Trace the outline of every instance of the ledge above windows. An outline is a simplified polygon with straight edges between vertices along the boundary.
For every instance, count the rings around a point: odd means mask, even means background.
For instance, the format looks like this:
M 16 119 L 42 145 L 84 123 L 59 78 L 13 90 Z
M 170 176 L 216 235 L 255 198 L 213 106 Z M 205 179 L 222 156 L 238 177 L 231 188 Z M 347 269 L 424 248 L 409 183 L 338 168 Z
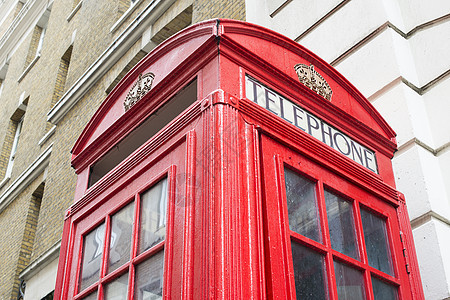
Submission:
M 74 8 L 67 18 L 67 22 L 70 22 L 71 20 L 79 10 L 81 7 L 83 3 L 83 0 L 79 1 L 77 5 Z
M 113 26 L 111 27 L 110 32 L 115 32 L 123 23 L 135 10 L 139 5 L 139 4 L 143 2 L 145 0 L 137 0 L 133 1 L 130 1 L 130 6 L 123 14 Z M 155 0 L 151 3 L 153 4 L 155 2 L 161 2 L 157 0 Z
M 23 79 L 28 73 L 36 63 L 39 59 L 40 58 L 40 54 L 38 54 L 31 62 L 26 68 L 20 76 L 19 75 L 18 82 L 20 83 Z
M 176 1 L 174 0 L 163 1 L 161 0 L 155 0 L 145 7 L 139 15 L 134 19 L 131 22 L 106 49 L 93 64 L 89 66 L 85 72 L 66 92 L 47 114 L 47 120 L 56 125 L 86 93 L 131 47 L 137 41 L 141 38 L 143 34 L 148 28 L 152 24 Z M 135 6 L 140 2 L 136 2 Z

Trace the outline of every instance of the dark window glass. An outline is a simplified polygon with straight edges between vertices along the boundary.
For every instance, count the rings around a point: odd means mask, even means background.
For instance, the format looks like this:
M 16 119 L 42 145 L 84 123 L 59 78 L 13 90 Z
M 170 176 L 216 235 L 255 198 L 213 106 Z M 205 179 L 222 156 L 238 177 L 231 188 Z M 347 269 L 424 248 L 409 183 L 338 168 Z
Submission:
M 84 237 L 83 248 L 83 257 L 81 270 L 80 283 L 80 290 L 82 290 L 90 285 L 94 283 L 99 279 L 99 275 L 103 251 L 104 243 L 105 231 L 105 227 L 104 223 L 103 223 Z
M 389 247 L 387 236 L 386 224 L 384 220 L 377 216 L 361 208 L 361 216 L 363 227 L 368 259 L 369 265 L 379 270 L 388 274 L 393 275 L 392 262 Z
M 318 209 L 315 190 L 315 183 L 298 175 L 289 169 L 285 169 L 285 179 L 289 224 L 290 229 L 300 234 L 316 241 L 321 242 L 321 233 L 319 225 Z
M 356 235 L 354 219 L 353 215 L 352 204 L 333 194 L 325 190 L 325 196 L 329 229 L 332 248 L 344 254 L 356 259 L 359 259 L 358 246 Z
M 338 296 L 338 299 L 353 300 L 362 300 L 366 299 L 364 288 L 364 284 L 363 277 L 362 273 L 352 268 L 340 263 L 335 261 L 334 264 L 336 280 Z
M 398 299 L 397 292 L 397 288 L 378 279 L 372 276 L 372 283 L 374 295 L 374 299 L 377 300 L 396 300 Z
M 292 254 L 294 266 L 294 273 L 296 292 L 297 299 L 315 300 L 315 299 L 319 300 L 328 299 L 328 290 L 326 282 L 325 265 L 323 256 L 297 243 L 292 242 Z
M 140 217 L 141 223 L 140 227 L 139 252 L 140 253 L 150 248 L 165 239 L 165 235 L 167 196 L 167 179 L 163 179 L 154 186 L 145 192 L 141 194 L 141 212 Z
M 151 257 L 147 260 L 140 264 L 136 267 L 135 288 L 135 299 L 140 300 L 151 300 L 162 299 L 163 289 L 163 278 L 164 256 L 164 251 L 160 251 L 155 255 Z
M 127 299 L 128 281 L 128 273 L 126 273 L 108 283 L 105 287 L 105 300 L 123 300 Z
M 110 241 L 109 264 L 109 272 L 113 271 L 125 263 L 129 261 L 131 253 L 131 241 L 133 225 L 134 203 L 130 203 L 125 207 L 111 217 L 111 232 Z

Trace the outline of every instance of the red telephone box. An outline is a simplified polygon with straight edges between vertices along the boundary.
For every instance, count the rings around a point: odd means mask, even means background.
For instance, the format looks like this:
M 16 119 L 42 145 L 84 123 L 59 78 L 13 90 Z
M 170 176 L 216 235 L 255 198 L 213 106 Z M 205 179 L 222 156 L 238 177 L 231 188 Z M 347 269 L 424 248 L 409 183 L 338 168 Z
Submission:
M 212 20 L 189 27 L 160 45 L 131 70 L 108 96 L 84 130 L 73 148 L 72 164 L 78 174 L 75 201 L 66 214 L 55 295 L 57 299 L 295 299 L 424 299 L 404 197 L 395 188 L 391 160 L 396 147 L 395 134 L 369 102 L 341 75 L 323 60 L 293 41 L 277 33 L 258 26 L 232 20 Z

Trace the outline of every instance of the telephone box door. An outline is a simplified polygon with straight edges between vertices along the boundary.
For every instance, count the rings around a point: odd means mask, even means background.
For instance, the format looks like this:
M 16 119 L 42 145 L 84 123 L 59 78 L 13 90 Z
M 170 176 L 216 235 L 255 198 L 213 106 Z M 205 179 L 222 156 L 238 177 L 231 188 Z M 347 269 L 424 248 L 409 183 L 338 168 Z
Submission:
M 269 298 L 276 299 L 411 299 L 411 293 L 403 257 L 400 236 L 396 233 L 400 232 L 399 223 L 395 203 L 383 198 L 368 187 L 358 185 L 290 148 L 286 147 L 262 134 L 262 157 L 264 200 L 264 211 L 266 238 L 266 254 Z

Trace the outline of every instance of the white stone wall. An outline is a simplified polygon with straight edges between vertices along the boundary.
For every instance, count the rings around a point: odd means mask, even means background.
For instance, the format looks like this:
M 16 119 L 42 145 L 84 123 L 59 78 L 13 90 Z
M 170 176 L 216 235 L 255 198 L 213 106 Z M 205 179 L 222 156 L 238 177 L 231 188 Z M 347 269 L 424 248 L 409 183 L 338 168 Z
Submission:
M 397 189 L 405 194 L 412 226 L 426 299 L 447 299 L 450 295 L 450 94 L 450 1 L 446 0 L 343 0 L 329 0 L 325 1 L 307 0 L 246 0 L 246 20 L 275 30 L 295 40 L 329 62 L 363 93 L 380 112 L 396 132 L 399 149 L 393 160 Z
M 30 278 L 31 279 L 26 280 L 26 286 L 24 296 L 24 300 L 36 300 L 41 299 L 53 291 L 55 288 L 56 279 L 58 263 L 58 259 L 55 259 L 40 270 Z

